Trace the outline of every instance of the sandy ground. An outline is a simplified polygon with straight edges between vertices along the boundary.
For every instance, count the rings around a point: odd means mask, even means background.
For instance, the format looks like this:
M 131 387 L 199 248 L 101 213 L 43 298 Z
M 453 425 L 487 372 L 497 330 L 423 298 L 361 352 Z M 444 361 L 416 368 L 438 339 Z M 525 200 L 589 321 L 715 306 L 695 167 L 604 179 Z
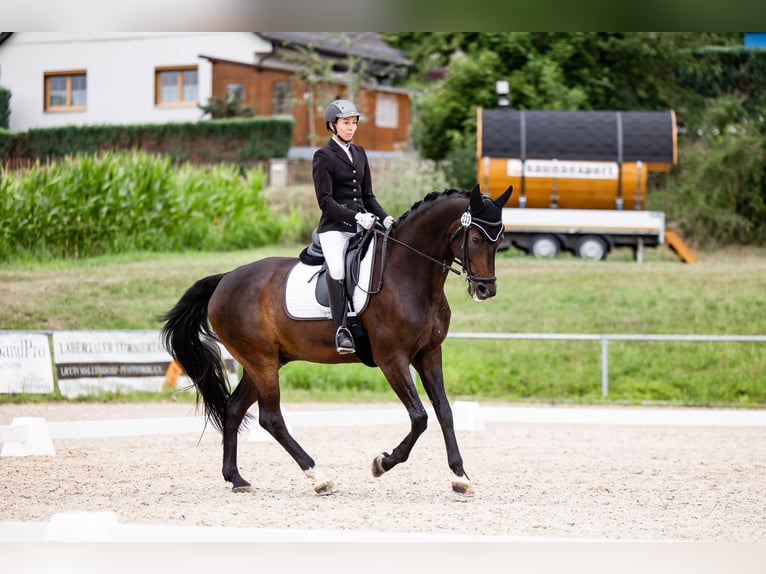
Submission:
M 54 440 L 57 456 L 0 457 L 0 521 L 47 521 L 55 512 L 113 510 L 121 523 L 225 526 L 254 528 L 474 534 L 531 537 L 560 537 L 580 539 L 766 542 L 766 442 L 763 428 L 743 427 L 606 426 L 602 425 L 488 423 L 483 431 L 457 432 L 463 456 L 476 494 L 467 501 L 452 494 L 443 441 L 436 421 L 432 421 L 408 461 L 378 479 L 370 475 L 373 456 L 398 444 L 408 430 L 398 425 L 294 429 L 294 436 L 335 481 L 341 492 L 319 498 L 299 468 L 275 442 L 240 442 L 239 463 L 242 475 L 253 484 L 252 492 L 234 494 L 221 477 L 221 437 L 215 432 L 162 436 Z M 156 404 L 52 404 L 0 405 L 0 424 L 9 424 L 14 416 L 41 416 L 51 421 L 194 416 L 192 403 Z M 402 408 L 396 403 L 381 405 L 286 404 L 287 411 L 303 409 Z

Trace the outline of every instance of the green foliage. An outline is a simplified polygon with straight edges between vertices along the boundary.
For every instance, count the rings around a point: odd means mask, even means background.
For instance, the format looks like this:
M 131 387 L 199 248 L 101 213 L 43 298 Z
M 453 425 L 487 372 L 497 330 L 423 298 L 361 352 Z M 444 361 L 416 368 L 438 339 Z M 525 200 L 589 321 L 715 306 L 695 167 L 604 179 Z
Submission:
M 8 129 L 10 120 L 10 106 L 11 92 L 7 89 L 0 87 L 0 129 Z
M 179 163 L 187 161 L 227 161 L 233 163 L 250 163 L 255 160 L 286 156 L 290 146 L 294 122 L 292 118 L 250 117 L 181 123 L 118 125 L 101 125 L 67 126 L 48 128 L 34 128 L 17 136 L 17 154 L 21 157 L 36 159 L 58 158 L 76 154 L 92 154 L 104 151 L 114 151 L 138 149 L 153 153 L 163 153 Z
M 207 104 L 197 106 L 202 110 L 204 115 L 209 115 L 213 119 L 221 119 L 241 117 L 251 117 L 255 114 L 252 106 L 246 106 L 237 98 L 230 98 L 210 98 Z
M 689 96 L 682 106 L 684 124 L 694 129 L 707 119 L 709 101 L 728 96 L 739 101 L 738 118 L 733 118 L 729 114 L 725 120 L 741 121 L 745 116 L 755 118 L 761 115 L 766 107 L 766 51 L 745 49 L 742 45 L 723 48 L 699 48 L 692 51 L 695 65 L 681 69 L 677 73 L 679 84 L 684 87 Z
M 766 128 L 762 119 L 748 119 L 740 98 L 724 97 L 709 102 L 697 132 L 690 135 L 679 147 L 679 166 L 670 177 L 665 178 L 663 187 L 651 193 L 648 198 L 647 208 L 665 211 L 667 220 L 679 228 L 685 237 L 701 245 L 762 243 L 766 241 Z
M 497 56 L 490 52 L 483 52 L 474 59 L 463 55 L 458 55 L 452 60 L 449 73 L 444 81 L 424 91 L 414 102 L 414 121 L 412 129 L 413 142 L 425 158 L 435 160 L 443 160 L 453 148 L 454 143 L 469 134 L 476 133 L 476 106 L 493 106 L 495 101 L 494 87 L 500 62 Z
M 14 138 L 12 134 L 8 131 L 4 129 L 0 128 L 0 161 L 4 160 L 9 154 L 14 144 Z
M 5 173 L 0 181 L 0 260 L 7 260 L 26 255 L 34 258 L 81 257 L 138 250 L 155 251 L 176 251 L 188 249 L 237 249 L 274 242 L 283 230 L 281 222 L 270 217 L 262 191 L 263 175 L 260 170 L 244 171 L 232 165 L 197 167 L 187 164 L 175 168 L 168 157 L 151 156 L 140 152 L 107 153 L 100 156 L 79 155 L 67 160 L 55 160 L 47 164 L 37 163 L 31 170 Z

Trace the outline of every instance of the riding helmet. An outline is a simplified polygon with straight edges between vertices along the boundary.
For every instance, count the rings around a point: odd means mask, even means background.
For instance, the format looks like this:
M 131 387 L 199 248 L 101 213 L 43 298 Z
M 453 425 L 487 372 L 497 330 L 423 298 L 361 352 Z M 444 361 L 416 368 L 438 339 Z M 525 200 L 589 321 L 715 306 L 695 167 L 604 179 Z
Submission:
M 326 108 L 324 113 L 324 117 L 326 128 L 331 132 L 330 124 L 335 122 L 339 118 L 343 118 L 356 116 L 360 118 L 364 117 L 354 103 L 349 100 L 343 99 L 337 99 L 330 103 Z

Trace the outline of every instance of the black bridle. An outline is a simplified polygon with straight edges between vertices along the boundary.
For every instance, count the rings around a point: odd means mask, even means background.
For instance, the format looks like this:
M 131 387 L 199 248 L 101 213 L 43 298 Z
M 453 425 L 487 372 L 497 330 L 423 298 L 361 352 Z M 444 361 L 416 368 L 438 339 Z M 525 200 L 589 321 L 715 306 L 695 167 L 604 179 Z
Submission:
M 462 258 L 453 257 L 452 261 L 445 263 L 391 236 L 392 227 L 383 231 L 374 227 L 366 233 L 373 232 L 383 236 L 382 254 L 381 258 L 382 266 L 377 289 L 368 293 L 373 294 L 380 292 L 383 284 L 383 278 L 387 257 L 386 259 L 387 242 L 390 240 L 408 249 L 414 253 L 440 266 L 446 271 L 452 272 L 458 275 L 463 275 L 469 283 L 479 282 L 490 283 L 496 281 L 496 276 L 476 276 L 472 274 L 468 249 L 468 234 L 471 227 L 479 229 L 491 243 L 497 242 L 502 234 L 503 230 L 502 224 L 499 224 L 499 231 L 493 236 L 489 230 L 498 225 L 497 223 L 472 217 L 470 208 L 461 215 L 460 225 L 450 237 L 449 241 L 450 245 L 462 230 L 463 234 L 461 242 Z M 460 265 L 460 269 L 455 268 L 451 264 L 457 261 Z

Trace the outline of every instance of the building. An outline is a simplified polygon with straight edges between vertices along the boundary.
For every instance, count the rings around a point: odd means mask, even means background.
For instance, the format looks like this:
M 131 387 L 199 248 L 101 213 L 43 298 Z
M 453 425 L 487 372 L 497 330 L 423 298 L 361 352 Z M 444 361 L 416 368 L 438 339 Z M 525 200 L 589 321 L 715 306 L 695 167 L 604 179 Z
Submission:
M 347 33 L 157 32 L 22 32 L 0 34 L 0 85 L 11 92 L 9 130 L 16 132 L 37 128 L 70 125 L 157 123 L 199 121 L 205 115 L 200 107 L 213 99 L 237 99 L 242 106 L 250 106 L 256 115 L 290 114 L 295 120 L 294 149 L 310 149 L 324 142 L 326 135 L 321 112 L 333 98 L 354 96 L 367 122 L 356 141 L 372 151 L 392 151 L 408 146 L 410 117 L 410 92 L 393 87 L 393 78 L 405 76 L 410 63 L 373 33 Z

